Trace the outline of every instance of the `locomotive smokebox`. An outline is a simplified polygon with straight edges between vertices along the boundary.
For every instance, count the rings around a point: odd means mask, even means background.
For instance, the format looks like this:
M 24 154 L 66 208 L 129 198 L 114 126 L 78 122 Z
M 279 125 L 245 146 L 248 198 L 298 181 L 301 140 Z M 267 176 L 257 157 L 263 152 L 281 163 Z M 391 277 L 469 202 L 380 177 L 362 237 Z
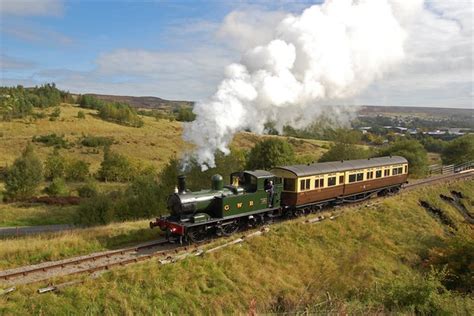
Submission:
M 182 194 L 186 192 L 186 177 L 184 175 L 180 175 L 179 177 L 178 175 L 178 193 Z

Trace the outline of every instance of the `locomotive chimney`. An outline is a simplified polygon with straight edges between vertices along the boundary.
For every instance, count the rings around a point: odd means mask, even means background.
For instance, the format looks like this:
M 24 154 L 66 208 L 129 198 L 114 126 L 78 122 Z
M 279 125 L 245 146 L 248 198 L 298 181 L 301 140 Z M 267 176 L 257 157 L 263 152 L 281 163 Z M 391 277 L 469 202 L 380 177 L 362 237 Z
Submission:
M 186 192 L 186 177 L 184 175 L 180 175 L 179 177 L 178 175 L 178 193 L 182 194 Z

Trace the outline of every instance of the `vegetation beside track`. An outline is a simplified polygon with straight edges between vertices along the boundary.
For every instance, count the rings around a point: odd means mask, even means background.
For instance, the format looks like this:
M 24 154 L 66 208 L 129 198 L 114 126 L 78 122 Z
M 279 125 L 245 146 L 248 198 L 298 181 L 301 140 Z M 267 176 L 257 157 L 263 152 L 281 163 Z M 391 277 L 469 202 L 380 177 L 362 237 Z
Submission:
M 472 289 L 469 264 L 472 263 L 473 231 L 456 209 L 439 198 L 439 194 L 449 195 L 452 189 L 467 195 L 463 202 L 472 213 L 474 197 L 474 179 L 419 188 L 375 203 L 368 207 L 354 207 L 333 221 L 327 220 L 317 224 L 303 224 L 301 219 L 272 225 L 268 234 L 205 256 L 192 258 L 162 267 L 154 260 L 114 270 L 94 280 L 88 279 L 82 284 L 71 286 L 58 293 L 36 294 L 35 290 L 46 283 L 19 287 L 16 292 L 0 297 L 0 314 L 154 314 L 199 314 L 246 313 L 254 306 L 258 312 L 294 312 L 299 311 L 349 313 L 383 313 L 398 312 L 407 313 L 468 315 L 474 308 L 474 298 L 465 290 Z M 418 204 L 420 198 L 441 209 L 456 224 L 457 231 L 445 226 Z M 20 251 L 33 251 L 26 244 L 12 247 Z M 39 245 L 31 254 L 41 249 Z M 45 246 L 52 241 L 43 241 Z
M 119 223 L 115 223 L 108 225 L 55 233 L 49 233 L 20 237 L 0 239 L 0 268 L 1 270 L 39 263 L 47 261 L 60 260 L 75 256 L 85 255 L 94 252 L 111 250 L 129 245 L 159 239 L 160 235 L 159 231 L 149 229 L 147 220 Z

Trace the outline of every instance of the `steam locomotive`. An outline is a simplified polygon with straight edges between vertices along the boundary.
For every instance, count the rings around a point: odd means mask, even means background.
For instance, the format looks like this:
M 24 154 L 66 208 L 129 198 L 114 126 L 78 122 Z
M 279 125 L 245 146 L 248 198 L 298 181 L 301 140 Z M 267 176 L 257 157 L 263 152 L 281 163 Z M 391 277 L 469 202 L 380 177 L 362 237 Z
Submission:
M 244 227 L 252 227 L 271 221 L 279 217 L 296 217 L 315 212 L 329 205 L 360 201 L 374 195 L 383 195 L 389 193 L 396 193 L 407 180 L 408 174 L 408 161 L 403 157 L 393 156 L 366 159 L 276 167 L 269 171 L 260 170 L 235 172 L 230 175 L 229 185 L 225 185 L 222 176 L 214 175 L 211 180 L 211 189 L 192 192 L 186 189 L 185 176 L 179 176 L 177 190 L 168 197 L 167 205 L 170 215 L 161 217 L 150 223 L 151 228 L 158 227 L 166 233 L 167 238 L 185 242 L 201 242 L 212 236 L 230 235 Z

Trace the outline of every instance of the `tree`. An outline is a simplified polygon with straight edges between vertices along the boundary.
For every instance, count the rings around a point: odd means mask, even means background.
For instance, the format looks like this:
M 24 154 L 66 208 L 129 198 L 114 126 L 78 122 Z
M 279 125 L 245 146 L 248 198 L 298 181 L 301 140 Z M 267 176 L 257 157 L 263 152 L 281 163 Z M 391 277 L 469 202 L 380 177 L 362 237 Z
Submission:
M 34 147 L 30 144 L 28 144 L 20 157 L 16 159 L 12 166 L 8 169 L 5 184 L 6 192 L 6 196 L 10 198 L 26 198 L 33 195 L 43 179 L 43 170 L 41 162 L 34 152 Z
M 362 140 L 362 135 L 359 131 L 353 130 L 344 129 L 340 128 L 341 129 L 332 130 L 328 131 L 328 137 L 336 142 L 331 146 L 329 150 L 320 157 L 319 162 L 338 161 L 343 160 L 360 159 L 369 158 L 370 152 L 362 147 L 355 145 Z
M 410 174 L 416 177 L 420 177 L 425 175 L 427 171 L 428 163 L 428 158 L 427 153 L 421 143 L 416 140 L 412 139 L 408 140 L 400 140 L 393 143 L 389 146 L 380 149 L 376 156 L 396 156 L 394 155 L 405 157 L 408 161 L 410 170 Z
M 444 164 L 457 164 L 470 161 L 474 159 L 474 134 L 469 134 L 453 140 L 448 143 L 443 151 L 441 156 Z
M 65 182 L 63 178 L 58 177 L 53 179 L 53 180 L 48 187 L 44 190 L 48 195 L 53 196 L 67 196 L 69 193 L 68 189 Z
M 318 161 L 320 162 L 337 161 L 343 160 L 362 159 L 368 158 L 370 155 L 370 151 L 363 148 L 354 144 L 344 143 L 339 142 L 332 145 L 329 150 L 322 155 Z
M 128 159 L 124 156 L 118 153 L 112 152 L 108 146 L 104 150 L 104 158 L 101 164 L 101 166 L 98 172 L 98 176 L 99 180 L 108 181 L 117 181 L 122 182 L 127 181 L 131 179 L 133 175 L 133 170 L 131 165 Z
M 268 170 L 276 166 L 281 166 L 290 164 L 294 163 L 295 159 L 294 151 L 291 145 L 287 142 L 283 140 L 276 138 L 269 138 L 258 143 L 253 147 L 249 154 L 247 162 L 247 169 L 263 169 Z
M 89 168 L 90 164 L 82 160 L 81 160 L 74 159 L 67 162 L 66 167 L 65 173 L 67 181 L 82 181 L 86 180 L 89 176 L 90 173 Z
M 45 163 L 45 176 L 48 180 L 52 180 L 55 178 L 61 178 L 65 176 L 66 163 L 65 159 L 60 154 L 58 149 L 54 147 L 53 151 L 48 157 Z

